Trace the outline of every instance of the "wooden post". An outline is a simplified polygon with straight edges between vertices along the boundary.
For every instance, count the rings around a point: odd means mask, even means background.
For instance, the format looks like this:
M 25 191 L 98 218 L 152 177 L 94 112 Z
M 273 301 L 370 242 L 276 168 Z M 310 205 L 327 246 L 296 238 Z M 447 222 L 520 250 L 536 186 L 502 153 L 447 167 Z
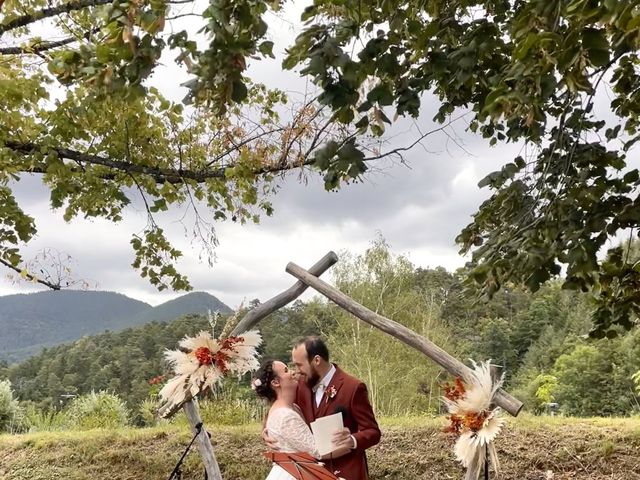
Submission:
M 450 373 L 465 379 L 471 378 L 471 370 L 464 364 L 430 341 L 402 325 L 378 314 L 358 303 L 346 295 L 292 262 L 285 267 L 287 272 L 318 291 L 344 309 L 369 324 L 400 340 L 423 353 Z M 494 396 L 494 402 L 513 416 L 517 416 L 524 404 L 500 388 Z
M 204 464 L 208 480 L 222 480 L 222 477 L 209 436 L 203 424 L 203 427 L 197 437 L 198 448 Z M 202 422 L 195 400 L 191 400 L 182 405 L 192 430 L 192 433 L 195 434 L 197 425 Z

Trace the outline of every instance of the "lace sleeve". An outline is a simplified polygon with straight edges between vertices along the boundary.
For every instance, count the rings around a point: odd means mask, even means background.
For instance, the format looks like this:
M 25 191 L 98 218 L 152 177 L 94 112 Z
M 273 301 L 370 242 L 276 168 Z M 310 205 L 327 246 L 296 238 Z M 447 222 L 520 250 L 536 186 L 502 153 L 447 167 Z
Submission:
M 298 452 L 303 452 L 308 453 L 317 458 L 321 457 L 320 456 L 315 444 L 313 436 L 308 426 L 299 414 L 294 411 L 287 408 L 282 408 L 275 412 L 268 428 L 270 433 L 277 439 L 280 446 L 283 451 Z

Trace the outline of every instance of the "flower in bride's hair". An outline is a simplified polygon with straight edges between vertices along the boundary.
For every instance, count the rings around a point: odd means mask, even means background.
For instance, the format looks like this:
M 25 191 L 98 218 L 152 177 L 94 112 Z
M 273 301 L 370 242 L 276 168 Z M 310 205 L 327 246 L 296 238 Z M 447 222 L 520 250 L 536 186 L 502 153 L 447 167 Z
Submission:
M 258 378 L 257 378 L 253 380 L 251 384 L 251 388 L 254 390 L 256 390 L 256 388 L 261 386 L 262 384 L 261 380 Z

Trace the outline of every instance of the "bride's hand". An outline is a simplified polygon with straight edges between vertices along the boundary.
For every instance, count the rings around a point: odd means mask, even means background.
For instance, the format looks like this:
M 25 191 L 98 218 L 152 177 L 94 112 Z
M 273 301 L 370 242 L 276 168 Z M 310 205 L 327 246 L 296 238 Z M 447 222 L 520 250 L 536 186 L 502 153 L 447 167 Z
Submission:
M 268 448 L 273 451 L 278 451 L 277 441 L 273 438 L 268 435 L 268 433 L 267 429 L 263 429 L 262 432 L 261 436 L 263 440 L 267 447 Z

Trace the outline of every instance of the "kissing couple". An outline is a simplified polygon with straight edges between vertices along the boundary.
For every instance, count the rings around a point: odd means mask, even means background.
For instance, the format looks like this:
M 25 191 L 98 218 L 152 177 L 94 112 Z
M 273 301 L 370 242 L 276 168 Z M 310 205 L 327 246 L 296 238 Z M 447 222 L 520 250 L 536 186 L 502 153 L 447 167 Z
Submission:
M 292 370 L 281 361 L 271 360 L 264 361 L 252 380 L 252 387 L 259 397 L 269 402 L 270 406 L 262 436 L 268 447 L 275 452 L 307 454 L 322 462 L 330 475 L 325 478 L 341 478 L 345 480 L 365 480 L 369 478 L 365 451 L 380 441 L 381 433 L 368 398 L 366 385 L 330 362 L 329 352 L 324 340 L 312 335 L 297 342 L 292 351 Z M 310 428 L 311 423 L 320 418 L 337 413 L 341 414 L 344 427 L 333 432 L 331 440 L 335 450 L 321 456 Z M 294 476 L 275 462 L 266 480 L 294 480 L 301 477 Z

